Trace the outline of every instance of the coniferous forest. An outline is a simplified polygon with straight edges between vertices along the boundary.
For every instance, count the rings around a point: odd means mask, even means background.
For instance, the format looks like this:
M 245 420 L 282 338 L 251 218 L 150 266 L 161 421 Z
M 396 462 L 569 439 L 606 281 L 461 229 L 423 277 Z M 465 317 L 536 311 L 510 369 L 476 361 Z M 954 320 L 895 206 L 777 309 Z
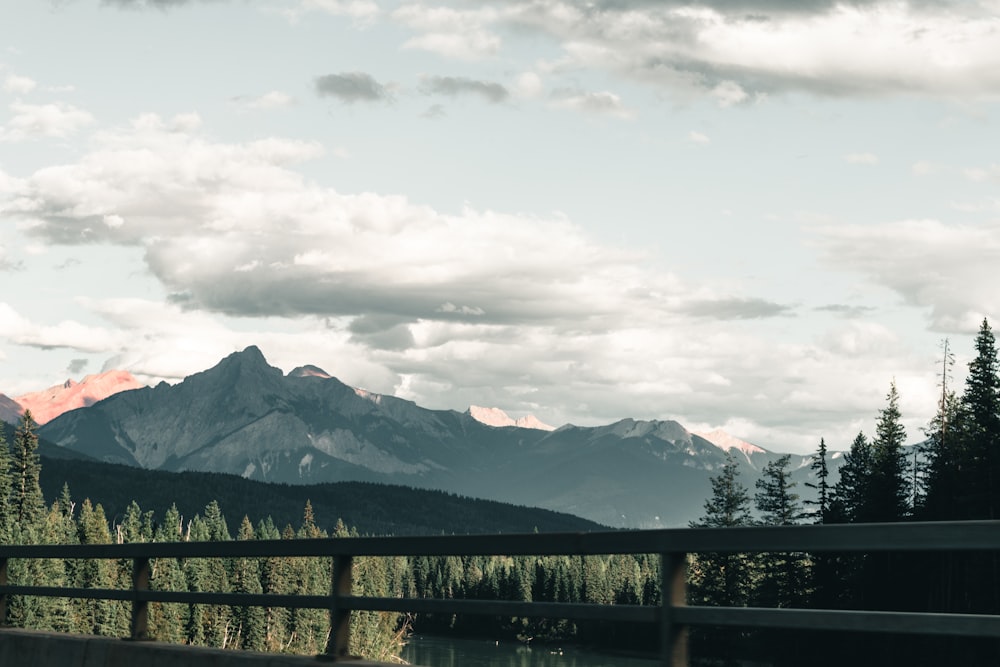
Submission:
M 896 384 L 891 383 L 873 434 L 859 433 L 849 445 L 837 483 L 829 484 L 827 443 L 821 438 L 812 462 L 815 482 L 800 490 L 791 479 L 788 456 L 772 461 L 752 490 L 742 485 L 733 456 L 713 480 L 702 517 L 690 527 L 996 519 L 1000 510 L 1000 377 L 995 338 L 986 320 L 975 338 L 975 353 L 961 391 L 951 385 L 951 355 L 946 346 L 941 363 L 939 406 L 919 448 L 907 448 Z M 1000 556 L 994 553 L 932 554 L 718 554 L 697 554 L 689 559 L 689 603 L 704 605 L 997 613 L 1000 609 Z M 34 424 L 27 413 L 0 452 L 0 541 L 18 544 L 94 543 L 194 540 L 290 539 L 357 535 L 339 520 L 331 532 L 320 528 L 308 501 L 296 526 L 243 517 L 234 535 L 217 500 L 187 520 L 174 506 L 158 516 L 132 501 L 109 522 L 102 504 L 75 500 L 68 485 L 49 503 L 43 498 Z M 355 591 L 363 595 L 644 604 L 659 604 L 659 560 L 655 555 L 609 556 L 356 558 Z M 708 664 L 734 664 L 737 659 L 777 665 L 801 664 L 805 655 L 813 665 L 1000 664 L 1000 642 L 957 638 L 939 639 L 822 632 L 743 631 L 696 629 L 691 634 L 692 654 Z M 410 616 L 368 612 L 354 614 L 352 651 L 379 660 L 396 656 L 409 630 L 542 641 L 575 641 L 617 649 L 656 650 L 656 627 L 498 617 Z M 195 605 L 152 604 L 151 632 L 159 640 L 209 646 L 301 653 L 322 653 L 330 629 L 325 611 Z M 330 562 L 322 558 L 157 560 L 150 583 L 154 589 L 322 595 L 328 593 Z M 6 622 L 16 626 L 117 636 L 128 634 L 128 609 L 123 602 L 12 597 Z M 130 579 L 130 562 L 11 561 L 10 581 L 59 586 L 126 588 Z

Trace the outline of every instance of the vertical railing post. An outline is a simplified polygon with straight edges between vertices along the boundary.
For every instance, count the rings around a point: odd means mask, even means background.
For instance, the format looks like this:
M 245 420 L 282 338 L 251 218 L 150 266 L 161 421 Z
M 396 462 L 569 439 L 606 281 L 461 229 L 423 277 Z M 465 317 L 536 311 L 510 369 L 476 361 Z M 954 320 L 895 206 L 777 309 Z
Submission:
M 675 609 L 686 605 L 686 554 L 679 552 L 663 552 L 661 556 L 661 612 L 660 616 L 661 658 L 664 667 L 688 667 L 688 641 L 687 626 L 676 622 L 674 613 Z
M 8 582 L 8 558 L 4 557 L 0 557 L 0 586 L 6 586 Z M 5 626 L 6 624 L 6 610 L 8 597 L 6 592 L 0 592 L 0 627 Z
M 330 611 L 330 624 L 331 628 L 326 650 L 325 657 L 334 661 L 349 657 L 351 611 L 341 605 L 341 598 L 352 595 L 352 566 L 353 558 L 349 555 L 336 555 L 333 559 Z
M 149 639 L 148 620 L 148 601 L 139 599 L 138 592 L 149 590 L 150 572 L 150 565 L 149 558 L 143 557 L 137 557 L 133 559 L 132 586 L 133 595 L 130 640 L 140 641 Z

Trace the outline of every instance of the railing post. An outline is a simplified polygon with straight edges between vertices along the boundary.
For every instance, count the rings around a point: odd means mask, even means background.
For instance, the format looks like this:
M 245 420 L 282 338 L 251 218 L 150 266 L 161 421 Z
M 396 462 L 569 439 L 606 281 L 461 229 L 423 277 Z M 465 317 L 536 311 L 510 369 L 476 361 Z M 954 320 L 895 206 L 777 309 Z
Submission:
M 148 622 L 148 601 L 139 599 L 137 593 L 149 590 L 150 572 L 150 563 L 147 557 L 137 557 L 133 559 L 132 588 L 134 596 L 132 602 L 132 613 L 130 633 L 130 639 L 136 641 L 149 640 Z
M 8 558 L 4 557 L 0 557 L 0 586 L 6 586 L 8 582 Z M 6 624 L 6 610 L 8 597 L 5 591 L 0 594 L 0 627 L 5 626 Z
M 663 552 L 661 556 L 661 612 L 660 616 L 661 658 L 664 667 L 688 667 L 688 645 L 687 626 L 674 621 L 674 609 L 686 605 L 686 554 L 682 552 Z
M 333 557 L 332 580 L 330 603 L 330 624 L 331 628 L 326 650 L 325 657 L 334 661 L 350 657 L 350 629 L 351 611 L 342 607 L 340 603 L 340 598 L 352 595 L 352 566 L 353 558 L 349 555 L 339 555 Z

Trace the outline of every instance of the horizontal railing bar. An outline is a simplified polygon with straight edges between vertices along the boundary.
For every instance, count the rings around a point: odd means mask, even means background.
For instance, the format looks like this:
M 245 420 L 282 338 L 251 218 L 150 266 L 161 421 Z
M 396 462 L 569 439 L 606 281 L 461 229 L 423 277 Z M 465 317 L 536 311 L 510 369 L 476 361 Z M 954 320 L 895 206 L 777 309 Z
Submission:
M 869 632 L 969 636 L 984 637 L 1000 637 L 1000 616 L 963 614 L 846 610 L 822 610 L 787 608 L 776 609 L 768 608 L 687 606 L 673 608 L 673 614 L 677 622 L 693 625 L 700 625 Z
M 843 524 L 617 531 L 582 533 L 557 533 L 400 537 L 372 537 L 210 542 L 178 542 L 82 545 L 0 545 L 0 558 L 150 558 L 364 556 L 565 555 L 628 554 L 674 552 L 698 553 L 705 552 L 753 553 L 773 551 L 836 552 L 1000 550 L 1000 521 L 967 521 L 872 524 Z

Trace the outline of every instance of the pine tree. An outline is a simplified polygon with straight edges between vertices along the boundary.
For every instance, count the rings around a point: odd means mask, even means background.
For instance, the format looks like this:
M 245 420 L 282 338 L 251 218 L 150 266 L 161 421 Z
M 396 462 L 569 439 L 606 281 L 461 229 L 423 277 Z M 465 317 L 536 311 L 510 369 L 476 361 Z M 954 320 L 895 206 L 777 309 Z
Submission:
M 998 376 L 1000 369 L 998 362 L 995 337 L 985 318 L 975 340 L 977 356 L 970 364 L 962 401 L 965 465 L 970 473 L 968 484 L 971 491 L 971 518 L 1000 519 L 1000 380 Z
M 30 411 L 26 409 L 15 431 L 13 458 L 13 490 L 12 497 L 14 517 L 17 532 L 24 536 L 41 522 L 46 510 L 43 496 L 39 483 L 41 464 L 37 451 L 38 439 L 36 432 L 37 426 Z M 31 541 L 22 537 L 22 544 Z
M 760 554 L 761 578 L 754 595 L 756 604 L 760 606 L 777 607 L 790 607 L 799 605 L 806 599 L 807 571 L 805 554 L 777 552 Z M 761 478 L 756 483 L 755 503 L 764 525 L 796 525 L 806 516 L 799 501 L 799 496 L 791 490 L 796 486 L 788 469 L 791 455 L 784 455 L 766 465 Z
M 829 517 L 831 488 L 828 483 L 829 471 L 827 463 L 827 449 L 825 441 L 822 437 L 817 451 L 811 458 L 810 468 L 816 476 L 816 483 L 806 482 L 804 486 L 817 490 L 817 500 L 805 500 L 805 504 L 812 505 L 817 508 L 810 514 L 816 519 L 816 523 L 826 523 Z
M 831 522 L 861 522 L 869 520 L 867 516 L 867 503 L 873 470 L 873 458 L 872 447 L 863 433 L 859 432 L 845 455 L 840 471 L 840 478 L 834 488 L 830 511 L 831 515 Z
M 0 543 L 10 543 L 14 537 L 15 514 L 12 502 L 13 479 L 12 474 L 12 462 L 9 448 L 7 444 L 1 421 L 0 423 Z
M 903 451 L 906 435 L 898 405 L 899 397 L 894 380 L 887 396 L 887 406 L 880 412 L 876 427 L 876 435 L 872 442 L 872 474 L 868 500 L 867 521 L 899 521 L 909 514 L 911 481 L 908 473 L 909 464 Z
M 720 606 L 744 606 L 748 603 L 751 578 L 751 561 L 746 554 L 715 553 L 697 555 L 692 566 L 692 593 L 697 603 Z M 738 479 L 739 473 L 737 462 L 731 452 L 727 452 L 726 461 L 719 475 L 711 478 L 712 495 L 704 504 L 705 513 L 701 519 L 689 525 L 694 528 L 708 528 L 742 526 L 751 525 L 750 500 L 747 490 Z

